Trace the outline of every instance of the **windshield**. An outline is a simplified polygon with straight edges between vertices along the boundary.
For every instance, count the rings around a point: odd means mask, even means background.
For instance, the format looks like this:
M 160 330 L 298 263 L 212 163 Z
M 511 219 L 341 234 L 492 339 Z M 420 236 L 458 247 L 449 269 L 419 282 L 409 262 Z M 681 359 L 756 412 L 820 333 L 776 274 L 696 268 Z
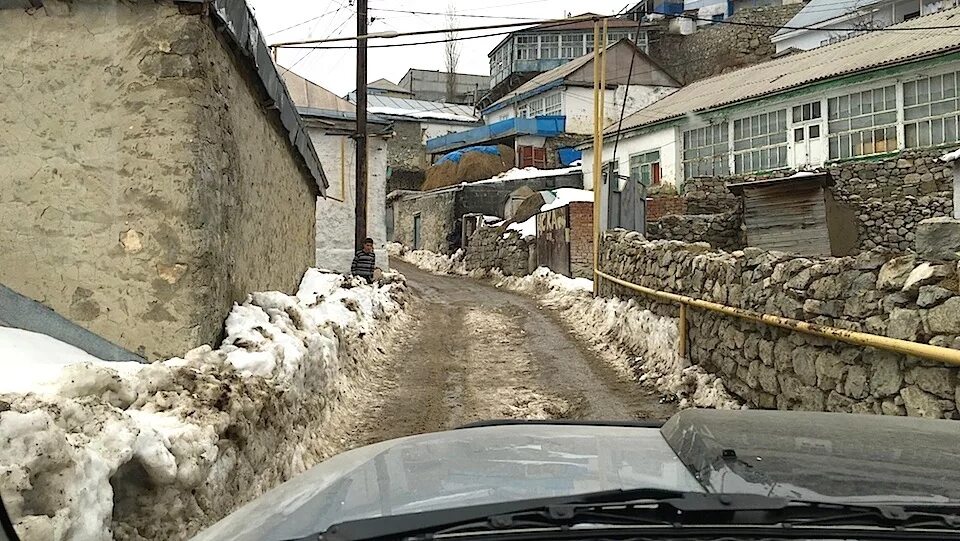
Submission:
M 0 407 L 0 502 L 18 536 L 27 541 L 189 540 L 316 534 L 341 520 L 384 518 L 619 489 L 660 494 L 742 493 L 818 501 L 936 503 L 960 501 L 956 428 L 960 405 L 960 0 L 696 0 L 0 0 Z

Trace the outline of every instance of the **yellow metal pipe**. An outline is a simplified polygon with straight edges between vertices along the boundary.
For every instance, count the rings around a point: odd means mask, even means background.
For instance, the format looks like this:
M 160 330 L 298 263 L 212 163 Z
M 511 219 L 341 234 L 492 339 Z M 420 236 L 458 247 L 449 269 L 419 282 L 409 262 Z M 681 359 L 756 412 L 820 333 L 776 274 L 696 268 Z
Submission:
M 604 279 L 632 290 L 661 300 L 678 303 L 682 306 L 695 307 L 754 322 L 791 330 L 818 337 L 836 340 L 855 345 L 870 347 L 945 363 L 960 366 L 960 350 L 947 348 L 821 325 L 747 310 L 677 294 L 661 291 L 631 283 L 597 270 L 595 276 Z M 595 290 L 599 281 L 595 280 Z
M 594 199 L 593 212 L 593 268 L 598 270 L 599 254 L 600 226 L 600 198 L 602 183 L 602 173 L 601 169 L 602 157 L 602 128 L 601 113 L 599 109 L 600 91 L 600 24 L 598 20 L 594 20 L 593 83 L 593 120 L 594 128 L 593 147 L 594 151 L 593 162 L 593 195 Z M 595 280 L 594 287 L 594 296 L 598 293 L 598 285 Z

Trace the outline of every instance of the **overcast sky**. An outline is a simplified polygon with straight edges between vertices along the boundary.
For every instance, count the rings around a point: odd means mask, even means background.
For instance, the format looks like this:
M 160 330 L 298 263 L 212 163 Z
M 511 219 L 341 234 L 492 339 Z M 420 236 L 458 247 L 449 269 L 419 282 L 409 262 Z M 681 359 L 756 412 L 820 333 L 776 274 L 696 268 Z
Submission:
M 369 32 L 397 31 L 404 32 L 447 27 L 444 15 L 419 15 L 376 10 L 383 9 L 434 12 L 445 12 L 449 6 L 462 16 L 457 18 L 457 27 L 517 22 L 519 18 L 561 18 L 568 12 L 576 15 L 585 12 L 608 14 L 619 12 L 629 0 L 493 0 L 369 0 L 370 16 L 375 19 L 369 26 Z M 269 43 L 356 35 L 355 1 L 349 0 L 249 0 L 259 24 Z M 355 88 L 355 50 L 306 50 L 280 49 L 277 63 L 342 96 Z M 397 82 L 409 68 L 444 70 L 444 45 L 436 44 L 370 49 L 368 56 L 368 82 L 383 78 Z M 504 36 L 501 35 L 462 41 L 458 72 L 489 75 L 487 54 Z M 401 38 L 371 40 L 371 44 L 401 43 L 441 39 L 442 34 Z M 499 30 L 465 33 L 461 35 L 488 34 Z

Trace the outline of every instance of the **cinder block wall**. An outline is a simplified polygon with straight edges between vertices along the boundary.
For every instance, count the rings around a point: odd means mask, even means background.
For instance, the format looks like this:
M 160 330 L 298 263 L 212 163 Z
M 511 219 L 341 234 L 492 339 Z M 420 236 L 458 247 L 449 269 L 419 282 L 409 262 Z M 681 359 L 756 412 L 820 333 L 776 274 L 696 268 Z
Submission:
M 180 355 L 194 346 L 219 340 L 223 320 L 233 303 L 252 291 L 270 289 L 293 291 L 313 258 L 316 185 L 299 165 L 273 110 L 265 110 L 250 68 L 238 61 L 204 15 L 183 15 L 175 4 L 104 4 L 77 3 L 27 14 L 21 9 L 0 10 L 0 23 L 8 43 L 0 49 L 0 134 L 0 263 L 0 282 L 47 305 L 90 330 L 151 359 Z

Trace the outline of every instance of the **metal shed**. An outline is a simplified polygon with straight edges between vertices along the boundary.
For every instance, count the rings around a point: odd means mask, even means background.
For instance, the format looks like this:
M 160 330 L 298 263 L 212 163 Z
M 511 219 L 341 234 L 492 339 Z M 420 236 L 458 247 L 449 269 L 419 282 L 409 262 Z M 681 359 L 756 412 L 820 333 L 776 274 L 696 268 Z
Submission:
M 840 229 L 842 220 L 839 212 L 832 212 L 836 207 L 829 192 L 824 188 L 832 182 L 828 173 L 801 173 L 794 176 L 726 185 L 728 189 L 743 198 L 743 213 L 748 245 L 770 250 L 813 256 L 843 255 L 849 243 L 843 240 Z

